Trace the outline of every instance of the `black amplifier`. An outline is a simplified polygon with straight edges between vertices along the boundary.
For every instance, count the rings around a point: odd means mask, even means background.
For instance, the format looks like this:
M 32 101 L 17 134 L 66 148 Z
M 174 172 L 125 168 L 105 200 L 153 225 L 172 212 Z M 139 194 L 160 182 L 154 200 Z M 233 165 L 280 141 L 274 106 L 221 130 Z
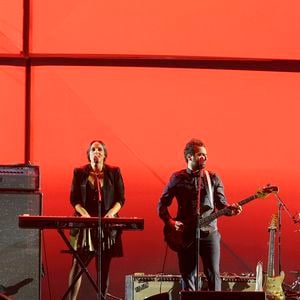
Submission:
M 0 190 L 13 191 L 38 191 L 40 187 L 39 167 L 37 166 L 26 164 L 18 164 L 16 165 L 0 165 Z

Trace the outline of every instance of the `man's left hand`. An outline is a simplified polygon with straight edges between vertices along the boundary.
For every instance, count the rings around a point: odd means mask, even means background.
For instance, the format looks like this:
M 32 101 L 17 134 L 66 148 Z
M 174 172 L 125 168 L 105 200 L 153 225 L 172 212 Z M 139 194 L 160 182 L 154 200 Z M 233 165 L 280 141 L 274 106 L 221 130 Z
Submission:
M 229 206 L 228 207 L 231 211 L 231 216 L 239 215 L 241 213 L 242 209 L 243 208 L 239 205 L 240 204 L 234 203 Z

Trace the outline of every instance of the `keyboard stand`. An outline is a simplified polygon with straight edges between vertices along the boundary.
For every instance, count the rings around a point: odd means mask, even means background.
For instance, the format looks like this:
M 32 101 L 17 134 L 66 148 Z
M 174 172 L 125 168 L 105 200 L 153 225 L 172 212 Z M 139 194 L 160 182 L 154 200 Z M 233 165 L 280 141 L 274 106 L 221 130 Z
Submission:
M 80 256 L 78 251 L 73 248 L 66 236 L 63 230 L 63 229 L 58 228 L 57 230 L 59 234 L 65 243 L 68 248 L 70 253 L 73 254 L 74 257 L 77 261 L 80 267 L 80 271 L 75 275 L 71 284 L 68 288 L 64 295 L 63 294 L 62 300 L 66 299 L 66 298 L 80 277 L 83 273 L 85 273 L 95 289 L 97 293 L 99 292 L 98 287 L 95 281 L 92 277 L 87 268 L 89 264 L 95 255 L 96 255 L 95 252 L 88 251 L 87 253 L 90 252 L 90 255 L 88 255 L 87 259 L 83 261 Z
M 78 251 L 74 249 L 65 235 L 63 229 L 72 228 L 99 228 L 99 217 L 88 217 L 66 216 L 41 216 L 43 215 L 33 216 L 24 214 L 18 216 L 19 222 L 19 227 L 24 228 L 37 229 L 41 230 L 46 229 L 56 229 L 60 235 L 68 249 L 68 253 L 72 254 L 79 264 L 80 270 L 73 279 L 73 281 L 61 300 L 67 299 L 66 298 L 77 281 L 83 273 L 85 273 L 95 289 L 97 293 L 98 299 L 103 299 L 99 296 L 101 295 L 101 290 L 92 277 L 87 268 L 93 257 L 97 255 L 98 265 L 99 267 L 99 260 L 101 257 L 101 249 L 98 249 L 99 253 L 95 252 L 90 252 L 91 254 L 88 258 L 83 260 L 78 253 Z M 120 230 L 144 230 L 144 219 L 135 217 L 121 217 L 119 218 L 101 218 L 101 222 L 112 228 Z M 98 280 L 101 275 L 101 268 L 98 268 Z

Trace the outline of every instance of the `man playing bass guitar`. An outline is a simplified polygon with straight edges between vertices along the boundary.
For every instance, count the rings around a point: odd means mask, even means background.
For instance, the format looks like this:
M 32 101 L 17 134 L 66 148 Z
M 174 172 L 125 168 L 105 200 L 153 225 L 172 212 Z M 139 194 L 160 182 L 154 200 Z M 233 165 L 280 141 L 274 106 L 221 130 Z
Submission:
M 200 215 L 206 217 L 218 210 L 228 207 L 226 215 L 231 216 L 239 214 L 243 208 L 238 204 L 233 204 L 229 206 L 226 199 L 222 182 L 217 174 L 204 170 L 207 160 L 207 152 L 204 144 L 201 140 L 193 139 L 186 144 L 184 151 L 184 157 L 187 164 L 187 168 L 173 173 L 159 200 L 158 209 L 159 217 L 165 222 L 165 239 L 171 249 L 177 251 L 179 268 L 182 278 L 182 289 L 188 291 L 193 291 L 197 290 L 197 260 L 196 249 L 198 249 L 203 263 L 203 270 L 208 281 L 208 288 L 212 291 L 221 291 L 221 281 L 219 268 L 220 260 L 220 235 L 217 228 L 217 219 L 213 220 L 201 229 L 200 240 L 200 247 L 197 248 L 196 235 L 197 221 Z M 168 209 L 175 197 L 177 201 L 177 214 L 176 218 L 172 218 Z M 175 233 L 174 238 L 170 237 Z

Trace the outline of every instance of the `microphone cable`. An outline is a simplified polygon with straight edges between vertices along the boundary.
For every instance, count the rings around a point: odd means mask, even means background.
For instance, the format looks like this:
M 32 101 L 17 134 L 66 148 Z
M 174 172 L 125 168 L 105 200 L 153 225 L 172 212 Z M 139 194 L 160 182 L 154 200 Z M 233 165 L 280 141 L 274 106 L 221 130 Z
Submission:
M 162 266 L 161 274 L 160 279 L 161 279 L 160 282 L 159 292 L 161 295 L 162 291 L 162 287 L 163 277 L 165 271 L 165 267 L 168 253 L 168 251 L 169 248 L 166 242 L 165 253 Z
M 42 260 L 41 268 L 42 268 L 41 272 L 41 276 L 43 279 L 46 275 L 47 276 L 47 280 L 48 290 L 49 298 L 50 300 L 52 299 L 51 295 L 50 280 L 49 275 L 48 262 L 46 250 L 46 244 L 44 235 L 44 231 L 42 229 L 42 239 L 43 251 L 43 255 L 45 263 L 46 270 L 45 268 L 44 270 L 44 265 Z

